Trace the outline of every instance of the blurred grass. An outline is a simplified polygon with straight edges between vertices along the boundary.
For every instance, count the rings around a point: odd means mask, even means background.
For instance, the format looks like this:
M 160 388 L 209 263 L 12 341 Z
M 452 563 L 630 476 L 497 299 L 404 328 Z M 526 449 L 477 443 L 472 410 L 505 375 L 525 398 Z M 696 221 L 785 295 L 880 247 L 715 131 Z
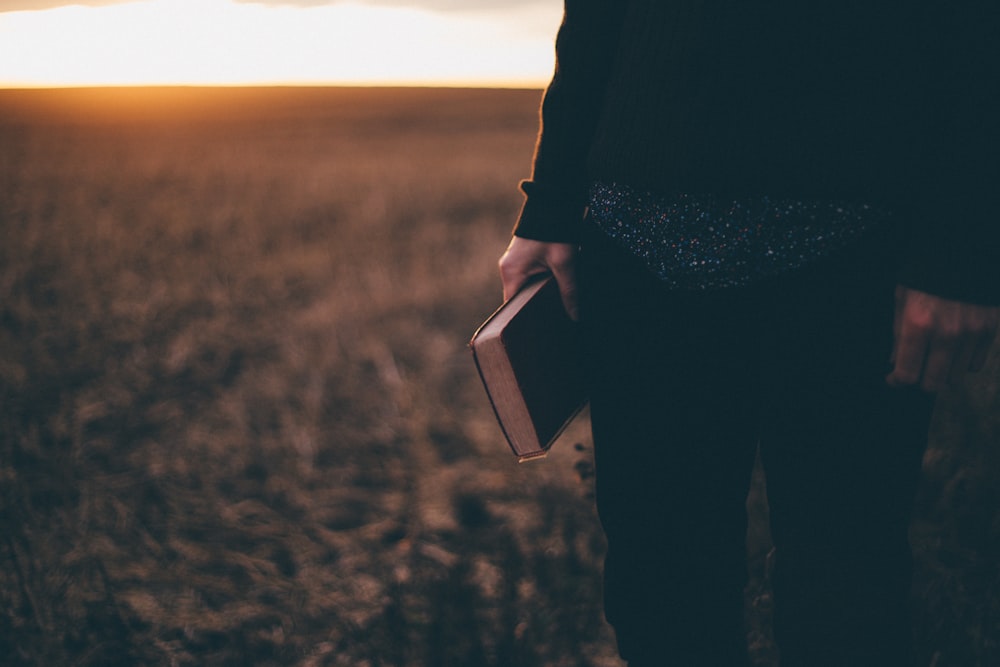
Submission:
M 577 424 L 547 461 L 517 467 L 503 445 L 473 372 L 464 342 L 500 298 L 495 265 L 521 201 L 514 186 L 531 158 L 539 92 L 396 89 L 111 89 L 0 92 L 0 652 L 11 665 L 388 665 L 618 666 L 599 606 L 599 563 L 603 547 L 589 498 L 591 471 L 585 423 Z M 922 654 L 938 667 L 1000 664 L 998 490 L 1000 415 L 995 357 L 989 370 L 941 400 L 917 523 L 919 641 Z M 754 655 L 768 665 L 765 507 L 755 486 L 748 615 Z

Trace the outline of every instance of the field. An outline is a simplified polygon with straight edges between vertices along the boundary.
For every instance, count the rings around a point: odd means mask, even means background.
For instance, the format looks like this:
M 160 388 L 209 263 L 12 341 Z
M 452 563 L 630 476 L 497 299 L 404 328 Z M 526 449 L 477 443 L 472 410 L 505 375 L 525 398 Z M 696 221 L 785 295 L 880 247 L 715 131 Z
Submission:
M 599 608 L 602 539 L 592 507 L 590 448 L 584 416 L 545 461 L 517 466 L 502 441 L 464 346 L 472 330 L 500 301 L 496 264 L 520 204 L 516 183 L 528 170 L 540 91 L 315 88 L 0 91 L 0 655 L 10 667 L 154 665 L 618 667 L 611 636 Z M 983 667 L 1000 663 L 1000 355 L 994 354 L 989 369 L 940 398 L 914 530 L 918 564 L 915 609 L 921 659 L 935 667 Z M 751 499 L 748 635 L 759 666 L 775 664 L 768 629 L 766 509 L 759 479 Z

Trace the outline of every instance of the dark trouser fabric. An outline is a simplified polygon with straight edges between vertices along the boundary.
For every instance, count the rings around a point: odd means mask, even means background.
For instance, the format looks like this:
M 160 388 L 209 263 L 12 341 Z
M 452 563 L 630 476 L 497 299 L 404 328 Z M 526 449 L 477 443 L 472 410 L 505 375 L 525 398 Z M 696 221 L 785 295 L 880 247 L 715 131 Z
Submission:
M 586 235 L 581 256 L 581 312 L 592 382 L 591 413 L 595 445 L 598 509 L 609 546 L 605 566 L 605 610 L 629 666 L 737 667 L 748 664 L 743 626 L 743 591 L 746 581 L 746 499 L 757 446 L 765 468 L 774 544 L 775 632 L 784 667 L 912 667 L 909 601 L 911 567 L 907 531 L 933 399 L 915 389 L 891 389 L 884 382 L 891 347 L 894 285 L 883 242 L 876 239 L 787 275 L 748 287 L 704 293 L 670 293 L 633 259 L 595 231 Z

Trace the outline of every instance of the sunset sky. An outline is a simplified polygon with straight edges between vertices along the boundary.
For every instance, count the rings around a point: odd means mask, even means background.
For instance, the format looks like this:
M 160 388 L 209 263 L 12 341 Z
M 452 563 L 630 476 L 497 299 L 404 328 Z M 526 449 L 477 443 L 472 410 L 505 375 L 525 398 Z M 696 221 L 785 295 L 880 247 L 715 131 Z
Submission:
M 552 74 L 553 42 L 563 5 L 556 0 L 165 0 L 0 0 L 0 87 L 159 84 L 344 84 L 543 85 Z

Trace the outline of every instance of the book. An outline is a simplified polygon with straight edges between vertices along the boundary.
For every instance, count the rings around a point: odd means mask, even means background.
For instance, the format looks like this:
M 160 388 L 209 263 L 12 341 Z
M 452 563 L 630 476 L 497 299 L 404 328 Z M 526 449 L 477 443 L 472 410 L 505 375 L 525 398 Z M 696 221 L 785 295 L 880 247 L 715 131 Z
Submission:
M 477 369 L 504 435 L 519 462 L 545 456 L 556 439 L 587 402 L 586 385 L 581 361 L 579 335 L 576 324 L 565 312 L 555 278 L 548 276 L 530 283 L 503 304 L 476 331 L 469 343 Z

